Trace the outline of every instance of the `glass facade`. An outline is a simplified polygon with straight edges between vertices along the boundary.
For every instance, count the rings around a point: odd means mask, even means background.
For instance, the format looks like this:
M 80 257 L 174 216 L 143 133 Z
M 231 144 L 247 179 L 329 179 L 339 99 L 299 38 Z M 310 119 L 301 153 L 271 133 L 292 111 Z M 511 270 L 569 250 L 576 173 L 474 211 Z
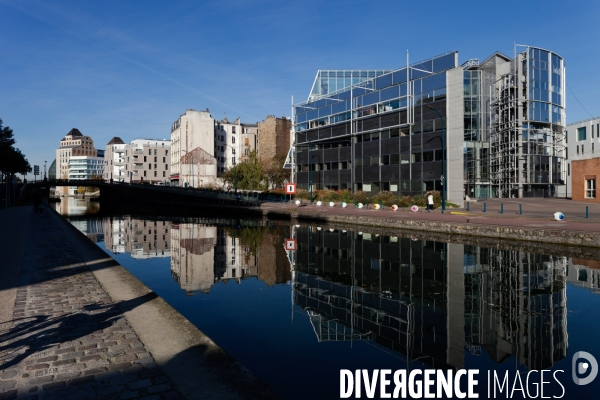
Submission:
M 460 191 L 467 198 L 556 196 L 559 185 L 564 185 L 566 148 L 565 115 L 565 71 L 563 58 L 550 51 L 525 46 L 513 59 L 497 52 L 480 63 L 478 59 L 472 59 L 458 67 L 458 52 L 452 52 L 393 71 L 319 71 L 307 102 L 294 105 L 295 145 L 293 155 L 288 156 L 299 188 L 308 190 L 333 189 L 371 192 L 390 191 L 400 196 L 422 194 L 427 190 L 442 190 L 442 131 L 446 129 L 446 152 L 454 154 L 462 148 L 463 160 L 446 160 L 447 191 L 453 193 L 454 201 L 460 201 Z M 578 140 L 585 140 L 585 133 L 578 132 Z M 452 119 L 445 115 L 451 108 Z M 452 97 L 447 95 L 452 87 Z
M 511 72 L 501 77 L 495 84 L 492 91 L 492 107 L 493 120 L 491 136 L 493 197 L 551 197 L 557 195 L 557 187 L 564 184 L 565 175 L 564 160 L 566 156 L 565 111 L 565 72 L 563 59 L 554 53 L 539 48 L 525 47 L 512 62 Z
M 457 52 L 451 52 L 353 85 L 333 94 L 315 96 L 313 90 L 309 101 L 295 106 L 295 123 L 296 181 L 300 189 L 309 189 L 311 184 L 313 189 L 350 189 L 357 191 L 377 192 L 383 190 L 406 194 L 420 194 L 425 190 L 441 189 L 442 163 L 442 122 L 435 110 L 439 111 L 445 120 L 447 91 L 446 70 L 457 67 Z

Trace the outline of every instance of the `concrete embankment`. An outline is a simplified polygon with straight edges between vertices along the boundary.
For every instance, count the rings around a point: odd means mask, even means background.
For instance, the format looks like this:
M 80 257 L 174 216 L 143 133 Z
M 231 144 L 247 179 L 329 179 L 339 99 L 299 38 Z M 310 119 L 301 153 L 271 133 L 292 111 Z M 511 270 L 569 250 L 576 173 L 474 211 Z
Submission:
M 597 223 L 554 221 L 549 218 L 544 219 L 521 217 L 482 217 L 476 214 L 466 215 L 443 214 L 439 213 L 414 213 L 406 211 L 401 212 L 366 210 L 360 210 L 355 208 L 325 207 L 308 206 L 298 207 L 279 205 L 263 205 L 262 210 L 264 216 L 268 218 L 338 224 L 369 227 L 408 230 L 418 232 L 427 232 L 444 234 L 493 238 L 504 240 L 536 242 L 551 244 L 573 246 L 600 247 L 600 234 Z
M 216 398 L 276 398 L 272 391 L 178 312 L 105 253 L 85 236 L 52 210 L 46 208 L 42 214 L 32 212 L 32 207 L 19 207 L 0 211 L 0 223 L 13 221 L 9 214 L 15 212 L 19 214 L 19 220 L 30 225 L 27 229 L 20 229 L 13 239 L 26 242 L 0 246 L 4 256 L 17 261 L 9 267 L 20 271 L 20 280 L 11 278 L 10 296 L 0 297 L 2 308 L 11 311 L 2 315 L 5 325 L 0 335 L 0 398 L 17 398 L 36 395 L 55 399 L 98 398 L 126 398 L 141 397 L 201 399 Z M 12 226 L 2 223 L 0 231 L 10 231 Z

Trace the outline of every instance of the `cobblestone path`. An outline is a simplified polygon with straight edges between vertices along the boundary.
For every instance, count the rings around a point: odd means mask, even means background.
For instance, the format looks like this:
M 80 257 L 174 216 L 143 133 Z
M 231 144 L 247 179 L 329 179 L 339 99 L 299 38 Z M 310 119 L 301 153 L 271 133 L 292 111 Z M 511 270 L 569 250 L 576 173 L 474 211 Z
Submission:
M 8 331 L 0 331 L 0 399 L 86 399 L 90 398 L 113 399 L 175 399 L 180 397 L 170 381 L 157 367 L 152 356 L 121 314 L 148 299 L 141 298 L 117 304 L 110 298 L 61 232 L 53 226 L 53 220 L 45 214 L 35 214 L 32 219 L 11 326 Z

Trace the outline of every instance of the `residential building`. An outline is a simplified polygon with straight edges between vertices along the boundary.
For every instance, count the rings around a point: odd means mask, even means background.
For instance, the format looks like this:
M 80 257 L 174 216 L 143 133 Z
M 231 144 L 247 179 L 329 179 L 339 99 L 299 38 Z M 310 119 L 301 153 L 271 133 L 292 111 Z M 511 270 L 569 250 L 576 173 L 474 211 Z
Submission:
M 56 179 L 69 179 L 69 172 L 70 158 L 73 156 L 84 156 L 95 157 L 97 156 L 97 152 L 94 146 L 92 138 L 89 136 L 85 136 L 76 128 L 72 128 L 60 142 L 59 148 L 56 151 Z M 67 187 L 61 187 L 57 188 L 57 192 L 65 194 L 69 192 Z
M 101 180 L 104 172 L 104 157 L 82 156 L 71 156 L 69 160 L 69 171 L 68 180 Z
M 251 152 L 256 151 L 258 147 L 258 124 L 248 124 L 242 123 L 242 144 L 243 148 L 240 158 L 239 156 L 240 161 L 247 159 Z
M 125 181 L 126 176 L 125 169 L 125 150 L 126 144 L 120 137 L 113 137 L 106 145 L 104 161 L 105 161 L 105 167 L 103 179 L 107 181 L 113 181 L 120 182 Z
M 600 173 L 600 117 L 597 117 L 573 123 L 567 126 L 567 183 L 565 189 L 560 194 L 575 200 L 600 201 L 600 197 L 596 194 L 597 184 L 597 177 Z
M 243 154 L 243 148 L 244 144 L 242 137 L 243 128 L 239 117 L 233 122 L 228 121 L 225 117 L 223 120 L 215 121 L 214 133 L 215 141 L 214 153 L 217 161 L 217 176 L 221 176 L 225 171 L 231 168 L 240 162 L 240 158 Z
M 155 183 L 168 181 L 169 177 L 171 162 L 171 141 L 165 139 L 161 140 L 149 139 L 136 139 L 124 147 L 125 171 L 125 182 L 132 183 L 139 183 L 144 182 Z
M 471 59 L 459 66 L 458 52 L 450 52 L 391 71 L 318 71 L 307 101 L 294 105 L 294 157 L 288 156 L 288 161 L 294 163 L 295 181 L 301 189 L 347 189 L 374 193 L 384 190 L 403 195 L 414 195 L 446 187 L 447 200 L 460 205 L 466 197 L 511 197 L 556 196 L 558 187 L 564 185 L 565 69 L 563 59 L 553 52 L 529 46 L 515 46 L 515 56 L 511 58 L 500 53 L 495 53 L 480 63 L 478 59 Z M 262 145 L 259 123 L 259 152 Z
M 189 109 L 171 125 L 171 143 L 173 151 L 170 168 L 170 174 L 171 182 L 176 185 L 198 187 L 202 185 L 216 185 L 217 169 L 217 161 L 215 157 L 215 122 L 209 111 L 197 111 Z

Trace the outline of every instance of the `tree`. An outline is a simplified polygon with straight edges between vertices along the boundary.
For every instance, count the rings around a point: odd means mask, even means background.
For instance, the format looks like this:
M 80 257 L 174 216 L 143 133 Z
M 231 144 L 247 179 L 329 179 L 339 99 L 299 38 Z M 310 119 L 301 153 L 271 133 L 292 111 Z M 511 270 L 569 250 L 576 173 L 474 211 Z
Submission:
M 268 188 L 272 188 L 281 187 L 285 179 L 289 179 L 290 173 L 289 171 L 284 169 L 283 166 L 287 157 L 288 156 L 284 154 L 277 155 L 270 160 L 263 161 L 263 172 L 266 178 Z
M 2 127 L 3 122 L 0 118 L 0 172 L 4 175 L 6 180 L 11 179 L 14 174 L 19 173 L 25 174 L 31 171 L 29 163 L 19 149 L 14 148 L 15 140 L 13 134 L 13 130 L 9 127 Z
M 246 160 L 227 170 L 226 171 L 223 176 L 224 181 L 231 187 L 234 187 L 237 180 L 237 188 L 244 190 L 263 190 L 265 185 L 265 177 L 263 174 L 262 165 L 256 151 L 252 151 Z

